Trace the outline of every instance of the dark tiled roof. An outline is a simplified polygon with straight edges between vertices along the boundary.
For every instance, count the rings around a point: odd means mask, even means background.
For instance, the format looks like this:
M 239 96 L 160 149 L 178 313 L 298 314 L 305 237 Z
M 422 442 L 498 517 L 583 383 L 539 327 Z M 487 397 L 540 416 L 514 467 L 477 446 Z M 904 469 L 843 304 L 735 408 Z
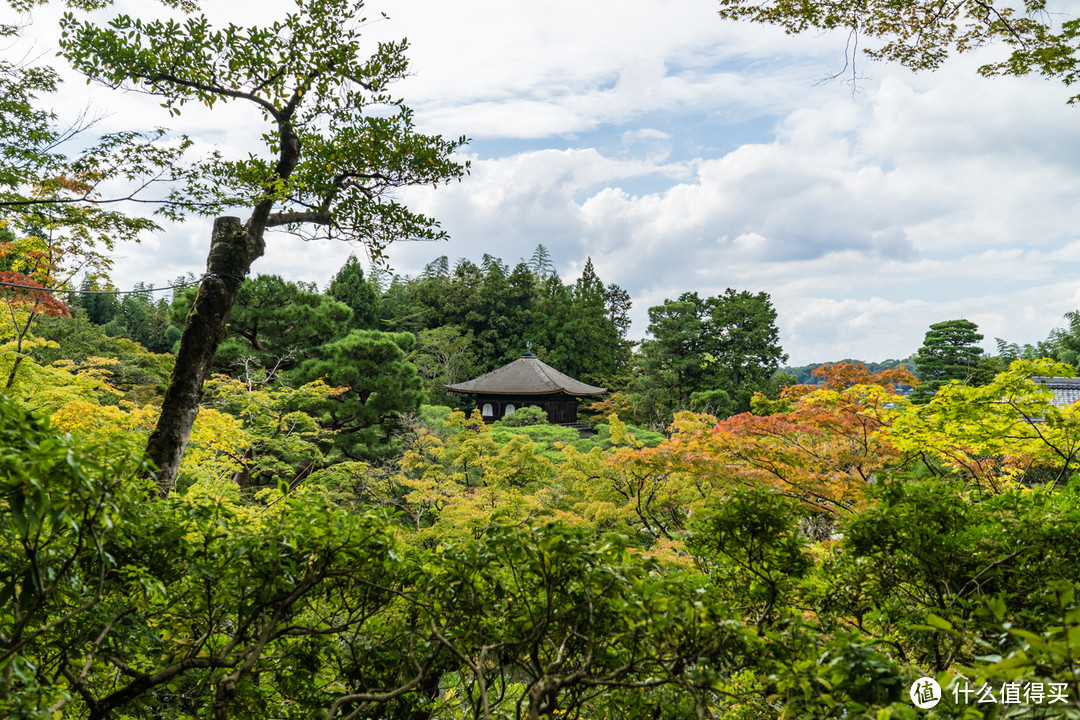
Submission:
M 606 389 L 589 385 L 576 380 L 554 369 L 529 353 L 505 366 L 472 380 L 445 386 L 448 391 L 463 393 L 516 395 L 544 395 L 562 393 L 574 396 L 585 396 L 604 393 Z
M 1080 401 L 1080 378 L 1048 377 L 1033 377 L 1030 379 L 1052 390 L 1054 394 L 1053 401 L 1054 405 L 1061 407 L 1067 406 Z

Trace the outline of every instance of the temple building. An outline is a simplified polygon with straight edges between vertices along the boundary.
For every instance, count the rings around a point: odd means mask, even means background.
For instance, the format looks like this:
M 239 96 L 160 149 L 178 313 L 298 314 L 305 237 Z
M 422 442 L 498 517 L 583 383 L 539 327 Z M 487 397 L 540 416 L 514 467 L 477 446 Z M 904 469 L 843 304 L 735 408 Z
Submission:
M 577 422 L 577 399 L 604 393 L 606 389 L 586 384 L 572 378 L 547 365 L 530 352 L 526 352 L 523 356 L 504 366 L 477 378 L 465 382 L 444 386 L 447 391 L 475 396 L 477 405 L 485 421 L 490 423 L 523 407 L 539 407 L 547 411 L 548 421 L 553 424 L 572 424 Z

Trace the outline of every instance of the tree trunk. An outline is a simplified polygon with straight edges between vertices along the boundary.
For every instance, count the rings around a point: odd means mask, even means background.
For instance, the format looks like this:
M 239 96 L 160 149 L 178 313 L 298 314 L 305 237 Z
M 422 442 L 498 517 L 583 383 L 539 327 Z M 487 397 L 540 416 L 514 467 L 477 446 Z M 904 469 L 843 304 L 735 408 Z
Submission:
M 207 272 L 201 281 L 198 293 L 187 316 L 172 376 L 164 398 L 160 417 L 148 441 L 145 457 L 156 466 L 156 478 L 161 497 L 167 496 L 175 484 L 178 468 L 200 405 L 203 383 L 209 371 L 217 349 L 226 336 L 228 321 L 241 284 L 247 275 L 253 261 L 263 254 L 262 227 L 256 234 L 242 227 L 239 217 L 220 217 L 215 220 L 207 266 Z

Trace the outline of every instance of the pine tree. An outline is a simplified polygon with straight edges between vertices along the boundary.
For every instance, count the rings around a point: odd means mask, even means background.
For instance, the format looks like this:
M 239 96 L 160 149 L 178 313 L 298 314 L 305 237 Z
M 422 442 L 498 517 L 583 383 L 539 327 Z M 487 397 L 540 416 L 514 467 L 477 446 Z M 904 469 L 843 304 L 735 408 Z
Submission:
M 926 334 L 923 345 L 915 355 L 915 364 L 920 383 L 911 396 L 915 402 L 928 402 L 942 386 L 954 380 L 967 384 L 971 380 L 977 368 L 983 352 L 976 344 L 983 339 L 976 324 L 963 318 L 932 324 Z

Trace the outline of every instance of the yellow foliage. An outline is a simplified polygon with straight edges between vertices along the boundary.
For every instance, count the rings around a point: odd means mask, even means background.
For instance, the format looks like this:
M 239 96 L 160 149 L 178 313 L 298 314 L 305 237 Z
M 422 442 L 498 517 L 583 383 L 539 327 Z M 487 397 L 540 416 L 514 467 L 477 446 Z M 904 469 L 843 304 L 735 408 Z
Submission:
M 912 408 L 897 419 L 890 431 L 891 441 L 900 449 L 938 463 L 945 469 L 956 473 L 966 482 L 992 492 L 1002 492 L 1015 486 L 1030 472 L 1040 469 L 1055 481 L 1066 478 L 1080 466 L 1080 406 L 1057 407 L 1052 403 L 1052 390 L 1030 379 L 1035 376 L 1072 376 L 1076 371 L 1070 366 L 1049 360 L 1017 361 L 987 385 L 976 387 L 953 383 L 943 386 L 928 404 Z
M 233 416 L 208 408 L 202 408 L 196 418 L 181 464 L 179 474 L 194 480 L 193 486 L 205 491 L 214 487 L 230 496 L 237 488 L 231 477 L 241 468 L 240 457 L 248 443 L 240 421 Z

